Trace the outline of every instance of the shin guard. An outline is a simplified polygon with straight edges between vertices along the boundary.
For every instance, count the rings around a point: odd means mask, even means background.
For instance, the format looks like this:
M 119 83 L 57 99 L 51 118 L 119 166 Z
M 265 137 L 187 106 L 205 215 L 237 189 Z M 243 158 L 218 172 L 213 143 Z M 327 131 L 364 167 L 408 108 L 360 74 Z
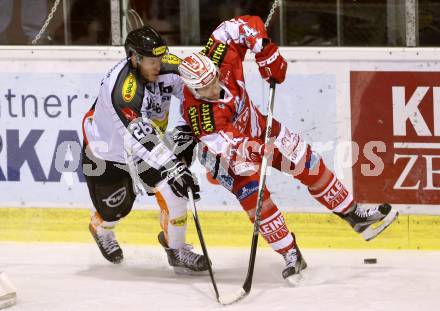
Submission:
M 267 242 L 272 248 L 272 249 L 281 254 L 286 253 L 290 249 L 294 248 L 294 239 L 286 225 L 285 220 L 280 210 L 273 204 L 273 207 L 265 211 L 262 211 L 259 232 Z
M 336 176 L 332 172 L 331 177 L 329 182 L 319 189 L 309 190 L 310 194 L 318 201 L 327 208 L 333 212 L 338 213 L 344 213 L 352 206 L 353 202 L 353 196 L 345 187 Z

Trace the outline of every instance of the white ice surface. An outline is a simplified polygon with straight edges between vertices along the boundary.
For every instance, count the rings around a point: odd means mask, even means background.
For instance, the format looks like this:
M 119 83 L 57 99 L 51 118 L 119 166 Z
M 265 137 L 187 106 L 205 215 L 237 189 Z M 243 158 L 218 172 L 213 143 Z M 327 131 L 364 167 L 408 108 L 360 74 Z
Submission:
M 416 251 L 381 251 L 377 250 L 359 251 L 319 250 L 302 250 L 309 265 L 298 288 L 290 288 L 282 279 L 283 259 L 269 249 L 258 250 L 253 286 L 250 295 L 237 304 L 222 307 L 215 300 L 209 276 L 189 276 L 175 275 L 168 265 L 164 251 L 158 247 L 124 246 L 125 262 L 118 266 L 105 262 L 95 245 L 89 244 L 24 244 L 0 243 L 0 270 L 4 270 L 18 289 L 18 304 L 8 310 L 73 310 L 113 310 L 117 311 L 140 310 L 249 310 L 254 311 L 285 310 L 375 310 L 440 310 L 440 252 Z M 220 292 L 225 294 L 237 291 L 242 284 L 247 270 L 249 250 L 245 249 L 229 249 L 209 248 L 210 254 L 213 263 Z M 377 258 L 378 263 L 374 265 L 363 264 L 363 258 Z

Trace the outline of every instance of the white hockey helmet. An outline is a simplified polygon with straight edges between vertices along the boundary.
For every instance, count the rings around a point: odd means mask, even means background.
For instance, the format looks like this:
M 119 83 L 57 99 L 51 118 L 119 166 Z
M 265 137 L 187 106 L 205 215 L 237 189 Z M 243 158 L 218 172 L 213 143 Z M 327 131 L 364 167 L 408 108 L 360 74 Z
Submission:
M 193 93 L 202 88 L 208 85 L 216 78 L 218 74 L 218 70 L 215 64 L 207 57 L 198 53 L 194 53 L 184 58 L 179 66 L 178 70 L 182 79 L 186 86 L 190 88 Z

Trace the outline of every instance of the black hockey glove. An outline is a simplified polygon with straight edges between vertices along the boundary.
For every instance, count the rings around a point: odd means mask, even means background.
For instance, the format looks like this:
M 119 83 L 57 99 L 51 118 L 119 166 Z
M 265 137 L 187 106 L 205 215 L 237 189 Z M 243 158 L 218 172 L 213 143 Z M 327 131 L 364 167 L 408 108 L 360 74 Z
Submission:
M 167 139 L 172 146 L 171 148 L 176 156 L 179 160 L 183 160 L 189 168 L 192 162 L 194 153 L 194 149 L 197 143 L 195 138 L 192 132 L 190 127 L 188 125 L 176 126 L 171 133 L 168 133 Z
M 199 191 L 200 193 L 200 188 L 197 182 L 197 179 L 192 174 L 186 165 L 179 161 L 176 161 L 169 163 L 171 165 L 167 165 L 161 173 L 163 179 L 167 181 L 175 195 L 179 197 L 184 197 L 188 199 L 188 188 L 192 189 L 194 200 L 199 200 L 200 198 Z

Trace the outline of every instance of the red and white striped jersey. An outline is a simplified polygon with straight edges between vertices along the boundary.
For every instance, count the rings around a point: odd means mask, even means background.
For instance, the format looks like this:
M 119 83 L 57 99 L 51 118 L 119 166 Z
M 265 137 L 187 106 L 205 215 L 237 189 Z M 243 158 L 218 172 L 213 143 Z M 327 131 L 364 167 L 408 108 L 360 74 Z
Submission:
M 243 61 L 247 50 L 257 53 L 261 51 L 263 38 L 267 38 L 266 30 L 261 19 L 256 16 L 241 16 L 221 23 L 212 34 L 207 44 L 201 53 L 209 57 L 219 66 L 220 74 L 220 84 L 223 90 L 222 99 L 215 101 L 196 99 L 188 88 L 184 87 L 184 100 L 182 108 L 182 116 L 191 127 L 193 132 L 198 139 L 207 145 L 211 152 L 225 156 L 245 140 L 250 139 L 263 142 L 265 120 L 261 113 L 251 101 L 245 87 L 243 68 Z

